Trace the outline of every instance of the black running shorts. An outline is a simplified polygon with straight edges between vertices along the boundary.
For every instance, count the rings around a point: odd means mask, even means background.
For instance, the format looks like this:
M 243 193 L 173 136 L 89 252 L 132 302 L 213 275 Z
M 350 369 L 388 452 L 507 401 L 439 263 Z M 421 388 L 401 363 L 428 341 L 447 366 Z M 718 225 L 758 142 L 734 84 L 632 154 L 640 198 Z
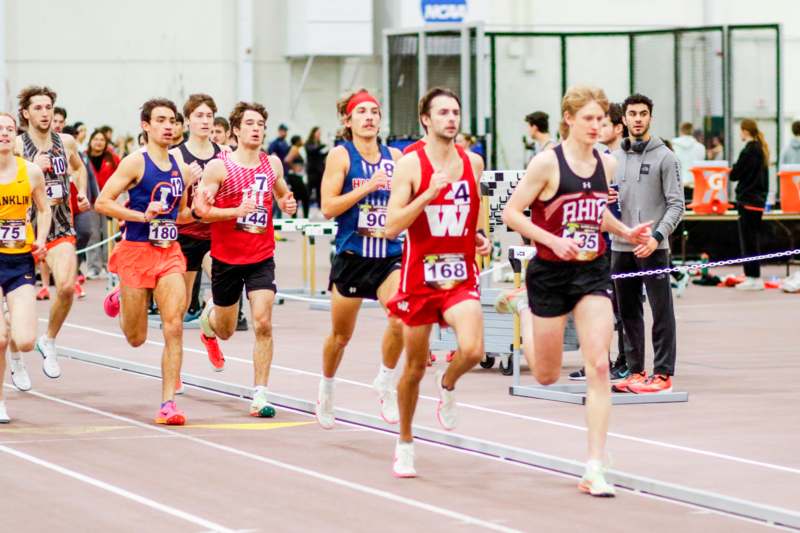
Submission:
M 612 285 L 608 258 L 606 254 L 590 262 L 566 262 L 547 261 L 536 258 L 529 263 L 525 279 L 530 307 L 534 315 L 541 317 L 554 317 L 568 315 L 585 295 L 600 295 L 612 298 Z
M 377 300 L 377 290 L 393 272 L 401 268 L 401 256 L 396 256 L 384 258 L 365 258 L 352 253 L 346 252 L 335 256 L 331 268 L 329 290 L 335 285 L 337 290 L 342 296 L 356 298 L 364 298 Z
M 212 259 L 212 293 L 214 304 L 221 307 L 227 307 L 238 303 L 243 289 L 248 293 L 258 290 L 269 290 L 273 292 L 277 292 L 275 281 L 275 263 L 273 257 L 257 263 L 244 265 L 233 265 L 225 263 L 216 259 Z
M 186 235 L 179 234 L 178 241 L 186 260 L 187 265 L 186 272 L 199 272 L 202 268 L 202 262 L 206 254 L 210 251 L 212 241 L 208 240 L 199 239 Z

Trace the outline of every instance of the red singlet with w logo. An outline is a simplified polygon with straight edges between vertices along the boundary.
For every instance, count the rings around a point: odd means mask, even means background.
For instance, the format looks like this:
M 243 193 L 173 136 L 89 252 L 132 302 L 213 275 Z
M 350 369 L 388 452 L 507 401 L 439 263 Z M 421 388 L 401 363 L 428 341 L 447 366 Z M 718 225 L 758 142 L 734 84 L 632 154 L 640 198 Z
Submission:
M 534 224 L 559 237 L 575 239 L 580 249 L 576 261 L 591 261 L 604 254 L 606 247 L 600 228 L 608 197 L 608 186 L 603 162 L 597 150 L 593 150 L 596 166 L 592 175 L 586 178 L 579 176 L 572 171 L 565 158 L 562 145 L 558 145 L 554 150 L 559 163 L 559 186 L 552 199 L 546 201 L 536 200 L 531 207 L 531 219 Z M 537 242 L 537 258 L 548 261 L 563 261 L 548 247 Z
M 409 228 L 403 251 L 400 292 L 415 295 L 436 293 L 464 285 L 474 290 L 477 286 L 478 271 L 475 263 L 476 229 L 481 203 L 470 160 L 466 153 L 459 151 L 463 166 L 462 177 L 442 189 L 437 197 L 426 206 L 423 212 Z M 434 170 L 424 148 L 416 152 L 420 160 L 421 170 L 421 181 L 416 197 L 427 190 Z
M 249 215 L 233 220 L 220 221 L 211 223 L 211 257 L 228 264 L 241 265 L 257 263 L 273 256 L 275 245 L 272 218 L 273 190 L 276 178 L 267 154 L 259 152 L 259 166 L 252 168 L 243 167 L 232 161 L 232 154 L 223 151 L 218 156 L 224 163 L 227 174 L 215 197 L 215 207 L 224 208 L 236 208 L 242 203 L 243 191 L 249 189 L 256 199 L 257 210 Z

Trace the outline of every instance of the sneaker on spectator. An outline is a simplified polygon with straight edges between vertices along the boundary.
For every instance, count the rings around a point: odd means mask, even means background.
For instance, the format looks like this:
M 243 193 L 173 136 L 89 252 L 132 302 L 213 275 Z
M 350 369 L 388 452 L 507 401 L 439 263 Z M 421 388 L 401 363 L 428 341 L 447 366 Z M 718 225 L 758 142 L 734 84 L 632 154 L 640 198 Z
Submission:
M 761 291 L 765 289 L 764 281 L 760 278 L 756 278 L 748 277 L 745 280 L 735 286 L 736 289 L 742 291 Z
M 782 291 L 789 293 L 795 293 L 800 292 L 800 271 L 796 271 L 796 272 L 782 281 L 780 287 Z
M 660 374 L 654 374 L 642 382 L 634 383 L 628 386 L 628 391 L 636 394 L 659 393 L 672 392 L 672 381 L 670 375 Z
M 632 385 L 643 382 L 647 379 L 647 375 L 645 371 L 638 373 L 630 373 L 622 382 L 612 385 L 612 392 L 616 392 L 623 393 L 631 392 L 629 389 Z

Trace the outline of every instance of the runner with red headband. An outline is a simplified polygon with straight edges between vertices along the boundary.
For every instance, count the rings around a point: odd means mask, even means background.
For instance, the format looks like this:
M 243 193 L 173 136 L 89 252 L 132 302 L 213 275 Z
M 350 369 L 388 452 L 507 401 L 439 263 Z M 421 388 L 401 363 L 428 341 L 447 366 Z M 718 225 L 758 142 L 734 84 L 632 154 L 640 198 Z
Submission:
M 338 228 L 335 243 L 337 253 L 332 264 L 330 277 L 332 330 L 323 347 L 323 376 L 320 382 L 316 414 L 322 428 L 331 429 L 334 424 L 333 405 L 334 377 L 355 327 L 358 314 L 363 298 L 378 300 L 384 308 L 398 289 L 402 245 L 398 238 L 388 239 L 384 234 L 387 207 L 396 160 L 402 157 L 400 151 L 378 143 L 381 118 L 380 104 L 374 96 L 362 89 L 342 99 L 336 106 L 343 123 L 346 142 L 332 150 L 328 155 L 321 187 L 321 209 L 326 218 L 336 218 Z M 402 351 L 402 325 L 397 319 L 389 318 L 382 342 L 382 363 L 373 384 L 379 398 L 381 415 L 388 424 L 398 423 L 398 415 L 394 371 Z

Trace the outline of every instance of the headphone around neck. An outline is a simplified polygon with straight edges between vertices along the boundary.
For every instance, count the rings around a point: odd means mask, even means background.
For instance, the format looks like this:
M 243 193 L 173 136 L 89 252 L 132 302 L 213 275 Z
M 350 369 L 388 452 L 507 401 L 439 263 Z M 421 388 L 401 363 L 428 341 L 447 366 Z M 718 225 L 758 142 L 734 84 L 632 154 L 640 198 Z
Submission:
M 648 141 L 638 139 L 632 142 L 630 138 L 626 138 L 622 141 L 622 145 L 623 150 L 628 151 L 632 151 L 639 154 L 644 153 L 645 150 L 648 144 Z

